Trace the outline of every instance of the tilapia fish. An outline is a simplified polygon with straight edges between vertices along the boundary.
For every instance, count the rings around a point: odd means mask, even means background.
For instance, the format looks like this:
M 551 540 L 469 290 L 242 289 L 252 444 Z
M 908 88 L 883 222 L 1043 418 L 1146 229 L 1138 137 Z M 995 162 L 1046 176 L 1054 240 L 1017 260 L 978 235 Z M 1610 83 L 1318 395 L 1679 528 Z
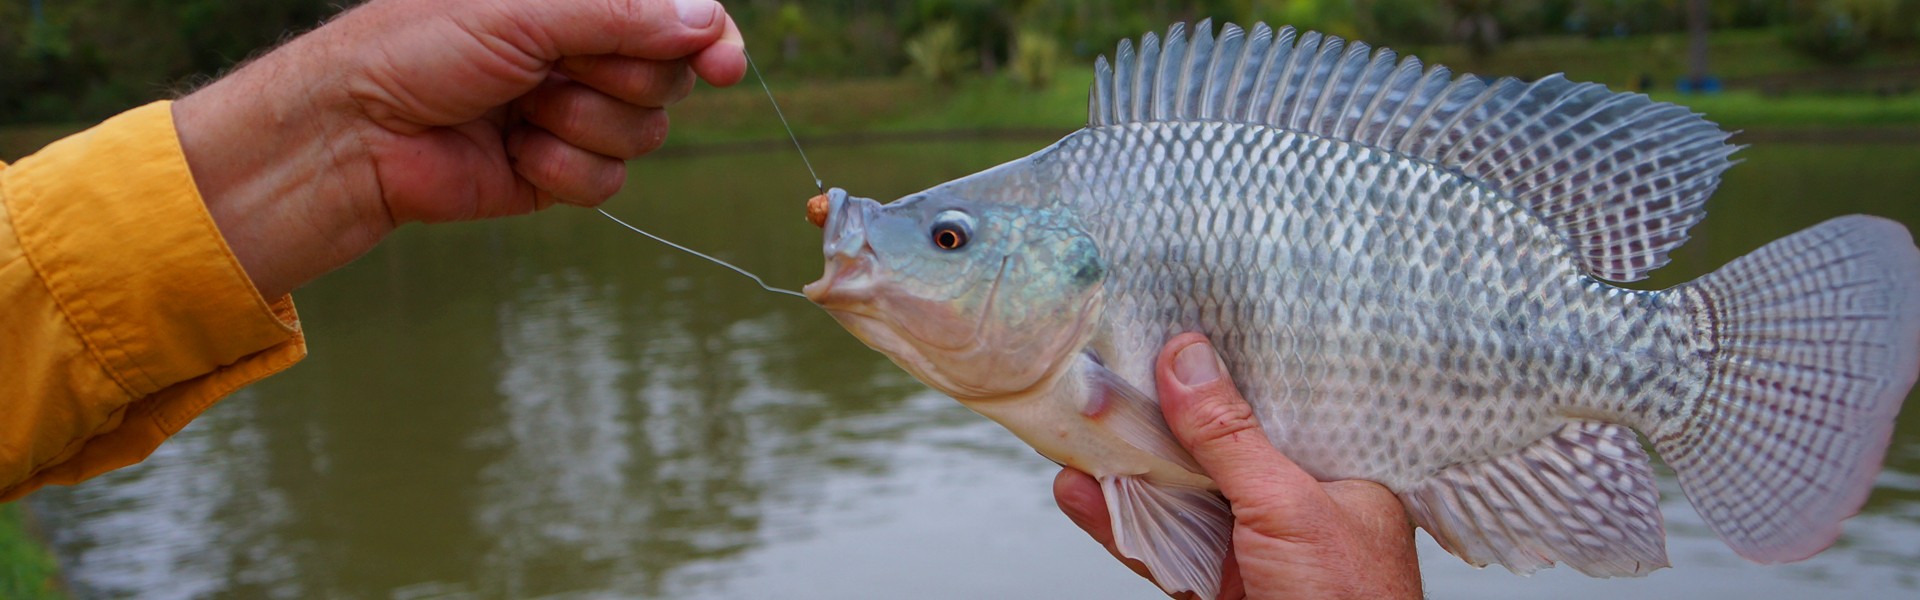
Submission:
M 1170 436 L 1156 403 L 1152 368 L 1161 343 L 1180 331 L 1208 334 L 1274 445 L 1320 480 L 1371 479 L 1394 491 L 1414 521 L 1454 554 L 1477 566 L 1496 562 L 1520 574 L 1562 562 L 1591 576 L 1638 576 L 1669 564 L 1644 435 L 1712 529 L 1738 554 L 1765 564 L 1803 559 L 1829 546 L 1866 498 L 1888 445 L 1894 416 L 1920 369 L 1920 254 L 1904 226 L 1871 216 L 1843 216 L 1771 243 L 1700 279 L 1662 291 L 1637 291 L 1610 284 L 1643 279 L 1685 241 L 1735 150 L 1723 130 L 1684 108 L 1557 77 L 1489 82 L 1330 35 L 1204 25 L 1125 43 L 1097 62 L 1087 126 L 1032 155 L 887 203 L 829 192 L 824 276 L 804 291 L 858 337 L 925 382 L 1007 428 L 1046 456 L 1100 480 L 1121 554 L 1142 560 L 1165 589 L 1215 596 L 1232 517 L 1212 480 Z

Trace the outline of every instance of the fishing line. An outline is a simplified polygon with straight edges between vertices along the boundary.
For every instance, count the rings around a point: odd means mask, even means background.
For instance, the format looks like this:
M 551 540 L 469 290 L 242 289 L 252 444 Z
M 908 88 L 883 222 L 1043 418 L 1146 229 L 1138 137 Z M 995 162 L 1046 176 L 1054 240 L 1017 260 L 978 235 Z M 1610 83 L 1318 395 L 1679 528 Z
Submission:
M 808 159 L 798 140 L 797 136 L 787 121 L 769 87 L 765 78 L 743 46 L 742 52 L 755 76 L 762 86 L 782 125 L 786 130 L 821 194 L 826 194 L 823 182 Z
M 805 299 L 805 294 L 768 285 L 758 276 L 742 268 L 722 260 L 675 243 L 641 229 L 622 220 L 603 209 L 595 208 L 598 212 L 607 218 L 631 230 L 657 242 L 725 267 L 750 279 L 766 291 L 798 297 Z M 750 56 L 743 47 L 742 52 L 773 107 L 783 127 L 787 132 L 814 182 L 822 194 L 826 194 L 824 185 L 801 146 L 796 135 L 784 116 L 765 79 Z
M 619 224 L 633 231 L 660 243 L 707 260 L 732 270 L 750 279 L 767 291 L 805 298 L 804 294 L 790 290 L 769 286 L 758 276 L 741 268 L 719 259 L 680 245 L 650 233 L 625 222 L 603 209 L 595 208 L 599 213 Z

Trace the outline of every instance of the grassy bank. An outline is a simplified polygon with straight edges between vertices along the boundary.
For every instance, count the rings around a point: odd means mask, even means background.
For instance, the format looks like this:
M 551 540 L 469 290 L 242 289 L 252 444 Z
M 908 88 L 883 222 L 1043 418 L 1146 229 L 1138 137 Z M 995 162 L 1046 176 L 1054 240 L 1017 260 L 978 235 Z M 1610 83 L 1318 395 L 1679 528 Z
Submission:
M 64 598 L 57 585 L 57 567 L 53 558 L 27 528 L 19 504 L 0 504 L 0 597 L 9 600 L 48 600 Z

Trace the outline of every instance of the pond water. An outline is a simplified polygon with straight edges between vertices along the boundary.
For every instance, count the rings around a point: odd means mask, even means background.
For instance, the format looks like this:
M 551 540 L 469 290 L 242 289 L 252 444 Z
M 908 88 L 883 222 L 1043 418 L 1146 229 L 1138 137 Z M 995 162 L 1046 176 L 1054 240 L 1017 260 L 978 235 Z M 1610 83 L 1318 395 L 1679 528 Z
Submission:
M 1056 512 L 1048 490 L 1055 467 L 996 426 L 920 385 L 803 300 L 764 293 L 736 275 L 632 234 L 588 211 L 554 210 L 530 219 L 405 230 L 373 254 L 295 294 L 312 348 L 305 363 L 220 403 L 145 462 L 72 488 L 47 489 L 30 498 L 78 598 L 986 598 L 1161 598 Z M 1595 580 L 1561 568 L 1526 577 L 1469 567 L 1420 535 L 1425 585 L 1434 598 L 1827 597 L 1864 591 L 1903 596 L 1920 590 L 1920 405 L 1908 402 L 1875 493 L 1835 547 L 1804 563 L 1770 567 L 1746 563 L 1711 536 L 1664 470 L 1661 478 L 1674 567 L 1643 579 Z M 644 159 L 610 210 L 665 236 L 743 265 L 778 285 L 797 287 L 821 272 L 817 232 L 800 218 L 810 181 L 790 151 Z M 1887 145 L 1769 145 L 1745 150 L 1692 241 L 1653 285 L 1688 280 L 1770 240 L 1833 216 L 1866 211 L 1920 227 L 1920 147 Z M 1034 150 L 1046 140 L 821 146 L 811 152 L 827 181 L 878 199 L 899 196 Z

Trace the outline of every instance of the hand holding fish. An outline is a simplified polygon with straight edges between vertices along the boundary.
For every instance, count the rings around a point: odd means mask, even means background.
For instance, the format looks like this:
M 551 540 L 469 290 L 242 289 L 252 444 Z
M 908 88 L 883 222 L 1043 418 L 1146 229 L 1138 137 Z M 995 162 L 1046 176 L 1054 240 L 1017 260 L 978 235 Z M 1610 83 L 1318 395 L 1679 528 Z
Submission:
M 275 298 L 365 252 L 401 223 L 458 221 L 529 213 L 557 203 L 597 206 L 625 183 L 625 161 L 650 152 L 663 142 L 669 125 L 664 108 L 689 94 L 695 75 L 718 86 L 740 80 L 746 68 L 739 31 L 720 4 L 712 0 L 567 0 L 533 3 L 386 0 L 356 8 L 175 103 L 176 127 L 192 173 L 218 227 L 263 295 Z
M 1223 576 L 1220 598 L 1310 597 L 1315 598 L 1418 598 L 1421 589 L 1411 525 L 1399 501 L 1385 487 L 1363 480 L 1320 483 L 1273 447 L 1204 338 L 1196 334 L 1180 334 L 1164 347 L 1156 368 L 1159 392 L 1167 422 L 1183 446 L 1214 477 L 1233 508 L 1232 548 Z M 1069 467 L 1054 480 L 1056 501 L 1068 517 L 1116 555 L 1109 516 L 1098 481 Z M 1151 578 L 1140 562 L 1122 559 L 1135 571 Z

